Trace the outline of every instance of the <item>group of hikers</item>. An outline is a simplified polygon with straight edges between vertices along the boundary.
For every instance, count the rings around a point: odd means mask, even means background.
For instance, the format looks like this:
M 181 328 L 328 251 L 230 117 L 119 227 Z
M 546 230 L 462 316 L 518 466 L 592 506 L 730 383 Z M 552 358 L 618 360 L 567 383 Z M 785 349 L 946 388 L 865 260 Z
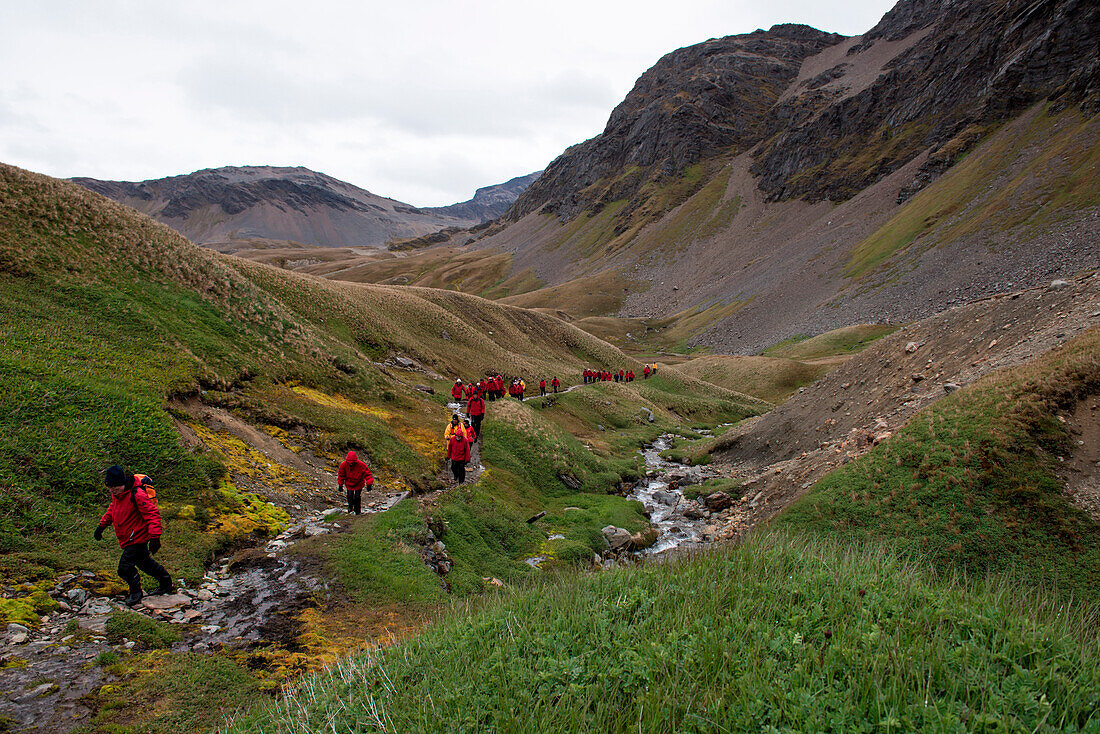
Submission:
M 505 379 L 498 373 L 495 377 L 484 378 L 476 382 L 465 382 L 459 377 L 452 386 L 451 393 L 454 402 L 461 402 L 464 398 L 468 401 L 474 397 L 492 401 L 504 397 L 505 391 Z M 516 377 L 507 384 L 507 395 L 523 401 L 527 388 L 526 382 L 522 378 Z M 556 394 L 561 385 L 560 381 L 555 375 L 549 382 L 544 378 L 540 379 L 539 384 L 540 396 L 547 395 L 548 387 Z
M 624 382 L 633 382 L 636 378 L 636 374 L 631 370 L 626 370 L 620 369 L 617 373 L 606 369 L 585 369 L 582 374 L 584 384 L 607 381 Z M 643 369 L 643 378 L 647 379 L 656 372 L 656 365 L 646 364 Z
M 106 471 L 104 481 L 111 494 L 111 500 L 94 533 L 95 540 L 101 540 L 105 529 L 112 526 L 122 552 L 117 573 L 128 585 L 127 605 L 134 606 L 144 597 L 139 570 L 158 580 L 157 594 L 171 594 L 175 591 L 170 574 L 153 557 L 161 548 L 162 524 L 154 488 L 148 476 L 129 473 L 116 464 Z M 460 484 L 465 482 L 466 467 L 471 458 L 472 445 L 482 442 L 481 427 L 485 414 L 485 402 L 503 398 L 506 393 L 522 401 L 527 384 L 517 376 L 506 387 L 504 376 L 498 374 L 469 383 L 456 379 L 451 394 L 456 402 L 466 401 L 465 418 L 455 412 L 444 432 L 445 451 L 454 480 Z M 355 451 L 349 451 L 339 466 L 337 478 L 339 491 L 345 494 L 349 513 L 362 514 L 361 492 L 371 490 L 374 480 L 370 467 L 358 457 Z M 586 369 L 583 373 L 584 384 L 605 381 L 629 382 L 636 378 L 633 370 Z M 543 377 L 539 383 L 540 395 L 546 395 L 548 387 L 556 394 L 562 385 L 556 375 L 549 382 Z M 656 365 L 645 364 L 642 375 L 647 379 L 656 372 Z

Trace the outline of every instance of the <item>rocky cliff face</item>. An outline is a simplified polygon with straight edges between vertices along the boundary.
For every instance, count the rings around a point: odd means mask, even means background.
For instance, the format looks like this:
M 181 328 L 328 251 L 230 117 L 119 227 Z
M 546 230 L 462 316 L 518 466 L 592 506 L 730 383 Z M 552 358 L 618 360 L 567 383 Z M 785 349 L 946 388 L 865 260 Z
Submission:
M 752 171 L 771 200 L 791 198 L 845 200 L 896 170 L 925 150 L 931 149 L 929 161 L 903 195 L 905 199 L 952 164 L 980 138 L 984 127 L 1002 121 L 1046 96 L 1065 96 L 1069 102 L 1095 107 L 1100 67 L 1100 6 L 1088 0 L 904 0 L 848 50 L 845 58 L 813 79 L 768 112 L 768 125 L 775 133 L 756 155 Z M 875 61 L 877 46 L 903 45 L 870 83 L 860 78 Z
M 930 149 L 931 157 L 901 196 L 906 199 L 937 176 L 982 138 L 985 129 L 1049 95 L 1095 110 L 1100 89 L 1100 4 L 1087 0 L 903 0 L 864 36 L 850 40 L 800 25 L 780 25 L 768 30 L 709 41 L 670 53 L 640 77 L 634 88 L 612 114 L 603 133 L 564 152 L 506 215 L 513 221 L 535 211 L 557 212 L 564 220 L 611 201 L 633 197 L 651 175 L 676 175 L 692 164 L 723 153 L 754 149 L 752 172 L 771 201 L 800 198 L 810 201 L 847 199 Z
M 450 217 L 472 220 L 481 224 L 500 217 L 533 182 L 541 175 L 542 170 L 527 175 L 513 178 L 501 184 L 478 188 L 473 198 L 467 201 L 441 207 L 424 208 L 423 211 Z
M 380 247 L 395 239 L 417 237 L 448 227 L 473 226 L 504 211 L 526 185 L 525 176 L 498 186 L 479 190 L 480 197 L 452 207 L 421 209 L 372 193 L 326 175 L 303 168 L 255 167 L 225 167 L 201 170 L 191 174 L 141 182 L 119 182 L 77 177 L 74 182 L 161 220 L 198 244 L 222 244 L 236 240 L 258 239 L 288 241 L 317 246 L 361 246 Z
M 670 53 L 640 77 L 631 92 L 612 113 L 603 134 L 571 148 L 550 164 L 541 177 L 522 194 L 507 216 L 513 220 L 545 207 L 568 219 L 596 203 L 631 197 L 652 175 L 672 175 L 709 156 L 754 146 L 765 132 L 767 112 L 798 73 L 803 60 L 844 39 L 840 35 L 822 32 L 803 25 L 778 25 L 769 30 L 712 40 Z

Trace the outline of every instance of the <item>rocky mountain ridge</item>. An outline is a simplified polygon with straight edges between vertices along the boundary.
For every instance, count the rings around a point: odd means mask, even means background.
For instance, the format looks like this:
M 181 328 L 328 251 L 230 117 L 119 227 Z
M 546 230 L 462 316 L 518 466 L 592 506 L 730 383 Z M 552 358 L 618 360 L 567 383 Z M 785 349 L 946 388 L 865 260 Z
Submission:
M 499 222 L 478 235 L 474 246 L 510 255 L 513 273 L 532 272 L 546 287 L 524 295 L 524 305 L 559 309 L 553 294 L 564 287 L 606 299 L 609 315 L 658 318 L 710 311 L 715 317 L 690 339 L 727 354 L 755 353 L 783 339 L 858 323 L 909 321 L 1009 289 L 1032 286 L 1100 265 L 1100 147 L 1100 12 L 1096 4 L 1074 0 L 902 0 L 864 35 L 845 39 L 802 26 L 784 26 L 682 48 L 660 59 L 612 114 L 604 133 L 564 152 Z M 760 84 L 750 70 L 768 69 Z
M 378 248 L 393 240 L 426 235 L 447 227 L 468 227 L 500 215 L 536 174 L 478 190 L 473 199 L 446 207 L 423 209 L 375 194 L 335 178 L 301 167 L 248 166 L 205 169 L 189 174 L 139 182 L 107 181 L 77 177 L 72 181 L 163 221 L 197 244 L 230 245 L 237 241 L 260 240 L 286 241 L 321 247 L 354 246 Z
M 470 200 L 442 207 L 424 207 L 421 211 L 436 213 L 441 215 L 473 220 L 477 223 L 484 223 L 500 217 L 516 200 L 541 174 L 541 170 L 527 175 L 515 177 L 503 183 L 479 188 Z
M 759 142 L 765 132 L 765 113 L 797 74 L 803 60 L 844 39 L 838 34 L 822 32 L 805 25 L 785 24 L 747 34 L 714 39 L 667 54 L 640 77 L 631 91 L 612 113 L 602 134 L 571 148 L 550 164 L 541 178 L 519 197 L 507 216 L 514 221 L 531 212 L 552 209 L 568 220 L 592 204 L 632 197 L 652 175 L 672 176 L 700 160 L 730 150 L 744 150 Z

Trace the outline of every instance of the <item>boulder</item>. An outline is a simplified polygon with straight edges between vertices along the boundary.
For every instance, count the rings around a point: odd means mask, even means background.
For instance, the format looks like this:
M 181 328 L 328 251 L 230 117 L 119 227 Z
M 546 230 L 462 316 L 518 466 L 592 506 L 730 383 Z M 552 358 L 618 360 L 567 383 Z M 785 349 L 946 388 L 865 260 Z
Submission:
M 948 382 L 943 385 L 944 391 L 947 393 L 951 393 L 958 390 L 962 387 L 956 383 Z
M 66 595 L 70 602 L 71 602 L 77 606 L 82 606 L 88 598 L 88 592 L 82 588 L 75 588 L 69 590 Z
M 661 490 L 659 490 L 653 493 L 653 499 L 657 502 L 664 505 L 674 506 L 678 503 L 679 497 L 675 493 Z
M 656 542 L 658 535 L 657 529 L 653 527 L 649 527 L 632 535 L 630 539 L 630 545 L 633 549 L 638 550 L 648 548 Z
M 610 525 L 603 528 L 602 532 L 607 542 L 610 549 L 614 551 L 625 549 L 629 546 L 632 540 L 632 535 L 625 529 Z
M 178 594 L 148 596 L 144 597 L 141 603 L 144 608 L 152 610 L 168 610 L 190 605 L 191 601 L 189 597 L 176 593 Z
M 731 498 L 724 492 L 719 491 L 707 496 L 704 500 L 704 504 L 709 511 L 716 512 L 729 508 L 732 503 Z
M 906 344 L 905 351 L 908 353 L 915 353 L 919 349 L 920 345 L 919 342 L 911 341 Z
M 1067 281 L 1060 279 L 1055 279 L 1050 283 L 1049 288 L 1051 290 L 1060 290 L 1065 288 L 1070 285 Z
M 421 384 L 418 384 L 413 387 L 417 390 L 425 393 L 434 395 L 435 393 L 434 389 L 430 386 L 425 385 Z
M 642 407 L 641 411 L 643 416 L 649 423 L 653 423 L 655 421 L 655 417 L 652 411 L 647 408 Z

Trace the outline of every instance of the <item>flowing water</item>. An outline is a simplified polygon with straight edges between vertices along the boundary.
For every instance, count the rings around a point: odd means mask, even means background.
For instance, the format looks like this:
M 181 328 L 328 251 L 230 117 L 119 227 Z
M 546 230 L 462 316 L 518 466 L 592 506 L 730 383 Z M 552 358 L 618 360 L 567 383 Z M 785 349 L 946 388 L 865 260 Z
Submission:
M 661 436 L 651 445 L 640 452 L 644 458 L 647 478 L 637 484 L 628 497 L 642 502 L 649 514 L 651 524 L 657 529 L 658 535 L 656 542 L 649 548 L 639 551 L 639 555 L 655 555 L 678 549 L 700 548 L 708 544 L 703 538 L 703 531 L 709 522 L 702 518 L 688 518 L 682 513 L 694 503 L 685 497 L 682 488 L 669 488 L 673 481 L 669 475 L 682 477 L 681 481 L 703 479 L 703 473 L 700 467 L 693 467 L 665 459 L 659 454 L 671 448 L 675 436 L 668 434 Z

